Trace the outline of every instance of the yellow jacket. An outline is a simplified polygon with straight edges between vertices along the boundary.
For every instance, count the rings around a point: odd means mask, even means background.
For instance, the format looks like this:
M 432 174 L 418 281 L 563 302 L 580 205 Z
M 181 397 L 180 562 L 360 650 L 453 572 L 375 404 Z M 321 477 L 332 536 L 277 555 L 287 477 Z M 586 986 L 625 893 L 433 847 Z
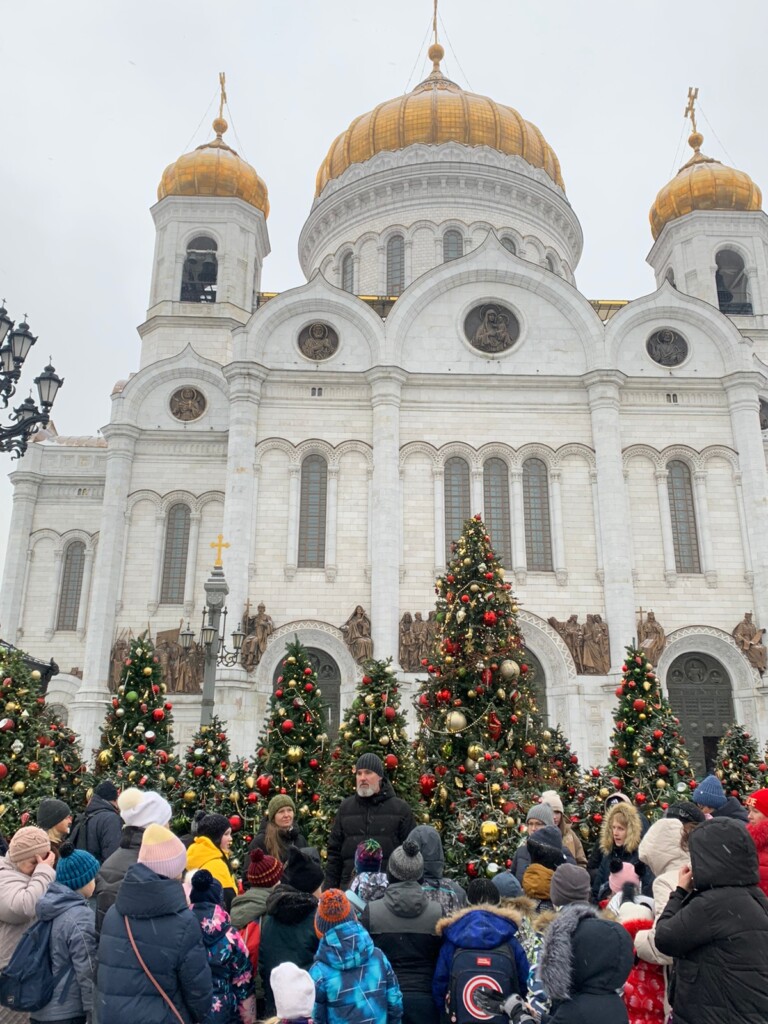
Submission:
M 233 898 L 238 892 L 236 879 L 231 871 L 227 855 L 207 836 L 197 836 L 189 847 L 187 853 L 187 870 L 191 871 L 204 868 L 208 870 L 215 879 L 220 882 L 224 891 L 225 905 L 228 910 Z

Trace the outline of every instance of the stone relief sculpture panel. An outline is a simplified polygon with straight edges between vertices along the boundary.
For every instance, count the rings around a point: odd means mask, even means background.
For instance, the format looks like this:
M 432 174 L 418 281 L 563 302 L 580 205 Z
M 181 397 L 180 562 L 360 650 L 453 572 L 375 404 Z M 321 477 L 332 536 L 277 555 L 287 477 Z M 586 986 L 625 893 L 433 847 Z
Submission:
M 265 604 L 261 602 L 257 607 L 257 614 L 253 616 L 249 615 L 250 606 L 246 606 L 244 617 L 244 626 L 246 634 L 241 651 L 241 665 L 250 673 L 257 667 L 266 649 L 269 639 L 275 628 L 273 620 L 266 612 Z
M 339 345 L 339 338 L 335 329 L 324 322 L 316 321 L 303 328 L 299 334 L 298 341 L 299 348 L 303 355 L 309 359 L 321 361 L 329 358 L 335 354 Z
M 649 611 L 644 621 L 641 609 L 637 623 L 638 646 L 643 649 L 649 661 L 656 666 L 666 645 L 666 635 L 663 628 L 656 618 L 653 610 Z
M 411 672 L 416 672 L 420 670 L 422 660 L 430 657 L 436 641 L 439 627 L 436 617 L 436 610 L 428 612 L 428 618 L 424 620 L 422 613 L 418 612 L 413 615 L 409 612 L 404 613 L 400 622 L 400 633 L 399 654 L 400 664 L 404 671 Z
M 499 304 L 483 304 L 475 307 L 467 314 L 464 324 L 464 330 L 467 338 L 471 345 L 480 352 L 495 354 L 511 349 L 520 336 L 520 323 L 512 311 Z
M 579 623 L 577 614 L 573 614 L 564 622 L 551 616 L 547 621 L 563 639 L 573 658 L 578 674 L 585 675 L 606 675 L 610 670 L 610 652 L 608 627 L 599 613 L 588 614 L 584 624 Z
M 687 358 L 689 347 L 687 341 L 678 333 L 670 329 L 663 329 L 653 333 L 646 341 L 646 350 L 651 359 L 658 364 L 665 367 L 674 367 L 680 365 Z
M 371 624 L 370 619 L 362 606 L 358 605 L 345 623 L 339 627 L 347 646 L 356 662 L 362 663 L 373 657 L 373 642 L 371 636 Z
M 182 387 L 173 393 L 170 400 L 170 411 L 175 418 L 182 422 L 191 422 L 201 417 L 206 408 L 206 399 L 202 392 L 193 387 Z

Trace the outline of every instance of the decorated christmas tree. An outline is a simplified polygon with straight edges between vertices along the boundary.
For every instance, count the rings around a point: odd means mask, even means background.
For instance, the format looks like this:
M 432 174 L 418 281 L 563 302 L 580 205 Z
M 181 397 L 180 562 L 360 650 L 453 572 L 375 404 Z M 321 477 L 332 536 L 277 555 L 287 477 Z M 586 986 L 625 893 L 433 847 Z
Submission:
M 581 778 L 569 815 L 572 825 L 577 830 L 586 850 L 591 849 L 598 840 L 605 813 L 605 801 L 612 791 L 623 788 L 623 780 L 616 776 L 611 776 L 607 768 L 595 767 L 586 772 Z
M 255 766 L 251 758 L 238 758 L 231 765 L 226 777 L 226 785 L 218 811 L 228 817 L 232 828 L 233 840 L 230 852 L 230 863 L 233 871 L 243 873 L 247 870 L 248 860 L 248 847 L 260 828 L 266 809 L 266 803 L 260 799 L 256 784 Z
M 566 805 L 571 803 L 575 797 L 581 782 L 581 771 L 578 757 L 572 750 L 569 742 L 559 726 L 545 726 L 542 732 L 542 752 L 544 760 L 544 779 L 548 788 L 557 790 L 568 812 Z
M 430 678 L 422 685 L 416 703 L 420 724 L 416 755 L 423 771 L 418 781 L 426 815 L 442 836 L 448 870 L 455 874 L 493 876 L 503 865 L 505 856 L 519 843 L 523 799 L 548 787 L 548 768 L 543 731 L 523 659 L 523 641 L 517 622 L 518 607 L 480 516 L 467 520 L 445 575 L 436 581 L 436 618 L 440 628 L 433 653 L 424 666 Z
M 40 745 L 48 748 L 52 758 L 56 787 L 55 792 L 57 797 L 65 801 L 75 813 L 86 805 L 86 783 L 87 767 L 84 762 L 77 735 L 46 705 L 44 709 L 43 724 L 39 738 Z
M 173 752 L 173 726 L 172 703 L 166 698 L 166 687 L 151 639 L 144 634 L 132 641 L 123 666 L 117 692 L 109 705 L 102 730 L 100 748 L 96 755 L 95 776 L 115 777 L 124 784 L 169 793 L 173 799 L 180 788 L 178 778 L 183 766 Z
M 662 692 L 653 665 L 647 661 L 643 651 L 630 644 L 626 649 L 626 660 L 622 666 L 623 678 L 616 691 L 619 702 L 614 714 L 615 727 L 611 739 L 609 771 L 617 782 L 616 788 L 624 789 L 649 818 L 659 817 L 670 803 L 688 795 L 692 778 L 689 758 L 677 719 Z
M 230 748 L 225 726 L 215 715 L 210 725 L 200 726 L 187 747 L 179 780 L 181 796 L 181 820 L 177 820 L 177 826 L 187 830 L 197 809 L 218 813 L 227 788 L 230 769 Z
M 364 673 L 351 703 L 344 713 L 336 744 L 332 745 L 329 764 L 322 779 L 319 830 L 327 835 L 328 828 L 342 800 L 355 793 L 355 764 L 362 754 L 372 752 L 381 757 L 388 778 L 398 796 L 410 803 L 418 816 L 422 811 L 418 801 L 417 773 L 404 715 L 401 710 L 399 685 L 391 659 L 384 661 L 370 660 L 363 665 Z
M 265 726 L 261 735 L 257 755 L 258 776 L 256 782 L 257 792 L 267 799 L 279 792 L 291 795 L 297 809 L 296 821 L 298 827 L 305 835 L 314 833 L 320 802 L 319 783 L 328 760 L 328 736 L 326 730 L 326 718 L 316 674 L 310 662 L 306 649 L 297 638 L 288 643 L 275 690 L 271 696 Z
M 743 803 L 747 796 L 764 785 L 766 766 L 760 755 L 756 741 L 741 725 L 735 724 L 728 728 L 718 743 L 715 765 L 715 773 L 720 779 L 727 796 L 734 796 Z

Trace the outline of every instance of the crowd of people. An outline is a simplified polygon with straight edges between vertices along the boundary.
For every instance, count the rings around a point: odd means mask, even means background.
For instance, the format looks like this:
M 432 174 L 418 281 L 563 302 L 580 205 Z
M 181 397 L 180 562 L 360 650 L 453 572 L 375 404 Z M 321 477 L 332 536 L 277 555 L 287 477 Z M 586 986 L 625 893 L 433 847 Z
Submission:
M 725 793 L 717 776 L 705 777 L 687 802 L 673 804 L 651 825 L 624 791 L 608 796 L 598 843 L 588 853 L 567 819 L 558 792 L 544 791 L 529 807 L 524 838 L 504 871 L 461 884 L 447 877 L 439 830 L 416 822 L 408 804 L 395 795 L 378 756 L 364 753 L 356 764 L 356 793 L 343 801 L 331 827 L 325 863 L 298 829 L 293 801 L 286 793 L 272 798 L 239 880 L 230 863 L 231 825 L 223 815 L 199 811 L 188 836 L 179 839 L 170 829 L 171 807 L 160 794 L 102 782 L 76 822 L 64 801 L 45 798 L 37 810 L 37 824 L 18 829 L 0 860 L 0 1024 L 249 1024 L 270 1020 L 311 1024 L 703 1024 L 766 1024 L 768 1012 L 768 788 L 757 791 L 743 804 Z

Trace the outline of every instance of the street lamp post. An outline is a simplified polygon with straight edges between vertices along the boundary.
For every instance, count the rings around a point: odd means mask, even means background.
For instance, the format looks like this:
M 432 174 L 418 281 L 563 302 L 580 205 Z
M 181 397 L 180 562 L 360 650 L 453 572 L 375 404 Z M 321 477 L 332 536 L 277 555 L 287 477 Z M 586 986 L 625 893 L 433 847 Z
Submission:
M 48 424 L 51 410 L 57 394 L 64 382 L 57 374 L 50 362 L 34 381 L 38 389 L 40 409 L 30 395 L 12 412 L 10 425 L 0 425 L 0 452 L 12 453 L 13 459 L 21 458 L 26 451 L 29 439 L 38 426 L 44 427 Z M 0 401 L 5 409 L 15 393 L 25 360 L 37 339 L 30 331 L 26 319 L 16 327 L 4 306 L 0 304 Z

